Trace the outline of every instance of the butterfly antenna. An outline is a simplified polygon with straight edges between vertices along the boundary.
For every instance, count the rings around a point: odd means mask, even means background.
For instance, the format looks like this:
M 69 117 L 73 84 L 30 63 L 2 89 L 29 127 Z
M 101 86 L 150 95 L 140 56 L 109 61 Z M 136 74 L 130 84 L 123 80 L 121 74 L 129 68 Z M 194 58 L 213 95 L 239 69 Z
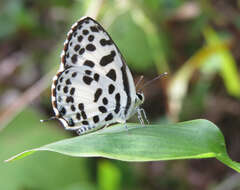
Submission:
M 136 90 L 137 88 L 143 79 L 144 77 L 142 74 L 136 84 Z
M 48 122 L 48 121 L 57 119 L 58 118 L 54 116 L 52 117 L 48 118 L 50 119 L 40 120 L 40 122 Z
M 141 90 L 145 87 L 157 80 L 167 75 L 169 73 L 165 72 L 161 74 L 153 79 L 149 81 L 142 85 L 144 86 L 140 87 L 142 88 L 138 90 Z

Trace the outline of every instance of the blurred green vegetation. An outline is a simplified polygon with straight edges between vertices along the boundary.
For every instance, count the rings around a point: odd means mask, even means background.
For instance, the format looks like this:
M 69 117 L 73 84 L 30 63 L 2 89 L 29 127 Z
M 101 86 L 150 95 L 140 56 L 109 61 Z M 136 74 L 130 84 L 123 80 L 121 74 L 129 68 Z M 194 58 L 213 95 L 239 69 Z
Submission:
M 240 3 L 236 0 L 223 1 L 209 0 L 192 1 L 186 0 L 92 0 L 88 1 L 80 0 L 53 0 L 45 1 L 23 0 L 2 0 L 0 4 L 0 129 L 0 162 L 22 151 L 72 136 L 69 132 L 63 130 L 57 122 L 53 122 L 41 124 L 39 120 L 54 115 L 50 103 L 50 79 L 41 86 L 44 91 L 35 89 L 32 93 L 30 87 L 37 86 L 38 82 L 47 75 L 48 71 L 56 72 L 59 66 L 61 50 L 68 31 L 71 25 L 83 15 L 94 16 L 106 28 L 120 49 L 136 80 L 143 74 L 146 82 L 163 72 L 169 72 L 168 77 L 152 84 L 144 90 L 146 100 L 144 106 L 151 123 L 172 122 L 201 118 L 209 119 L 219 126 L 225 136 L 229 153 L 234 160 L 240 160 L 239 142 L 240 106 L 239 98 L 240 94 L 239 64 L 240 58 Z M 19 190 L 52 189 L 74 190 L 80 189 L 161 189 L 191 190 L 216 189 L 220 189 L 223 181 L 228 182 L 228 176 L 233 175 L 233 171 L 212 160 L 202 160 L 143 163 L 128 163 L 97 158 L 71 158 L 52 153 L 40 153 L 19 161 L 8 164 L 0 164 L 0 189 Z M 29 94 L 39 94 L 32 100 L 21 98 L 29 89 Z M 237 178 L 231 184 L 233 189 L 240 185 Z M 18 101 L 25 105 L 19 107 Z

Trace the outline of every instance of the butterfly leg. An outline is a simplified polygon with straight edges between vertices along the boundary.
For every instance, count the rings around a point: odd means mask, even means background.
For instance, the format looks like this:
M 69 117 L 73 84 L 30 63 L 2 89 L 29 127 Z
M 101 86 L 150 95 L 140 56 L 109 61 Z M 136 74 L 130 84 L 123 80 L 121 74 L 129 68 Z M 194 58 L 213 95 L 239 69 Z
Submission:
M 146 113 L 144 109 L 142 108 L 140 108 L 140 110 L 143 116 L 147 123 L 148 125 L 149 123 L 149 121 L 146 115 Z
M 141 108 L 137 108 L 138 121 L 139 120 L 142 126 L 143 124 L 144 126 L 144 122 L 141 111 Z

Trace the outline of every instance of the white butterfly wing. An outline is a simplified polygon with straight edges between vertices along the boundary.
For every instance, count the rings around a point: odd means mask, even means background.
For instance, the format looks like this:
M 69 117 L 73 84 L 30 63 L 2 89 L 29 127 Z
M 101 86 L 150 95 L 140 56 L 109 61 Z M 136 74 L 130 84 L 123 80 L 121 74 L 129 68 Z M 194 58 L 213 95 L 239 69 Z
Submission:
M 64 44 L 64 49 L 61 56 L 61 65 L 58 74 L 53 78 L 52 93 L 52 105 L 57 118 L 61 121 L 65 128 L 75 130 L 81 128 L 85 133 L 84 126 L 87 131 L 103 127 L 105 125 L 119 121 L 125 121 L 131 114 L 135 99 L 136 92 L 132 76 L 117 47 L 104 29 L 95 21 L 89 17 L 85 17 L 73 25 Z M 78 109 L 79 105 L 83 105 L 84 109 Z M 71 90 L 75 92 L 71 94 Z M 108 103 L 106 105 L 106 98 Z

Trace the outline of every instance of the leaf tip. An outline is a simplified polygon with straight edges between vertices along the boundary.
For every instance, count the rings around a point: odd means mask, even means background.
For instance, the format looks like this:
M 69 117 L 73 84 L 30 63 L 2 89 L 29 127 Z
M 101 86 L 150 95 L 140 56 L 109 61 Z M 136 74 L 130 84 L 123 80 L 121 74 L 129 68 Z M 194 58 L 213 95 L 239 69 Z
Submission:
M 13 156 L 8 159 L 4 160 L 5 163 L 15 161 L 13 160 L 17 160 L 27 156 L 33 153 L 33 151 L 34 153 L 36 149 L 33 149 L 25 151 Z
M 10 158 L 3 161 L 5 163 L 11 162 L 12 161 L 16 159 L 17 155 L 16 155 L 12 157 L 10 157 Z

